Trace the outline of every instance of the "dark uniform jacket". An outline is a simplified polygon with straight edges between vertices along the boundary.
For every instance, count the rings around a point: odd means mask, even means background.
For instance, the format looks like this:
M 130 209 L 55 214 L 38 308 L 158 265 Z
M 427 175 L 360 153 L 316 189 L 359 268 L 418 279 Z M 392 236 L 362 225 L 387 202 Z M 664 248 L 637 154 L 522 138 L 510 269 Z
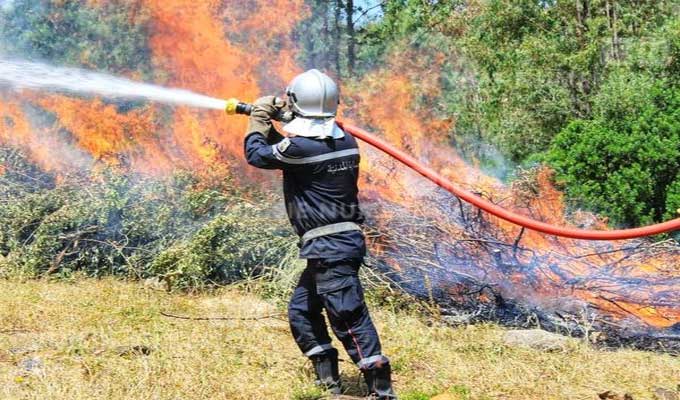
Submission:
M 297 136 L 289 138 L 284 138 L 276 132 L 271 133 L 269 143 L 263 134 L 255 132 L 248 135 L 245 139 L 245 154 L 248 163 L 258 168 L 283 170 L 284 198 L 289 219 L 297 234 L 302 237 L 308 230 L 341 222 L 363 223 L 364 218 L 359 207 L 357 196 L 358 192 L 357 184 L 360 158 L 358 146 L 355 138 L 346 132 L 342 139 L 320 139 Z M 362 258 L 366 252 L 365 240 L 361 231 L 356 230 L 342 232 L 320 237 L 301 243 L 300 257 L 308 259 L 329 259 Z

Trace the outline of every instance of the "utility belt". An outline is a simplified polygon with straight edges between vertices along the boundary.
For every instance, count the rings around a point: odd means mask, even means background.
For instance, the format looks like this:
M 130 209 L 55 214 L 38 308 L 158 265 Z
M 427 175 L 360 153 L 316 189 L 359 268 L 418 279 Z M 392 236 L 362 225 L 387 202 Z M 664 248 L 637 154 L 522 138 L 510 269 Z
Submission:
M 353 222 L 341 222 L 339 223 L 331 224 L 312 229 L 308 231 L 303 235 L 301 239 L 301 243 L 303 244 L 309 241 L 320 237 L 334 234 L 349 231 L 361 231 L 361 227 L 357 224 Z

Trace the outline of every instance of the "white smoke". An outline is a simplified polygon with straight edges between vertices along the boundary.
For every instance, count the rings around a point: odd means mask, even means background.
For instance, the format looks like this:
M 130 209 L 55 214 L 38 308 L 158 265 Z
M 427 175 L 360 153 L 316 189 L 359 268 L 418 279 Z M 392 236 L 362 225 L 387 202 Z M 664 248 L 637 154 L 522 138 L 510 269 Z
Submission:
M 5 10 L 9 10 L 12 6 L 14 2 L 14 0 L 0 0 L 0 9 Z

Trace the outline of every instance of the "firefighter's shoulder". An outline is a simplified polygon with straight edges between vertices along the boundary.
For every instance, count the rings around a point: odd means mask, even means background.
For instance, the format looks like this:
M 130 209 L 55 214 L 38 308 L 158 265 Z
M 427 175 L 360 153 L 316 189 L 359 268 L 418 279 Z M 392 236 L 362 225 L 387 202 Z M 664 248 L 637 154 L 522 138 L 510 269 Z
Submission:
M 318 145 L 315 141 L 305 137 L 297 136 L 293 136 L 291 137 L 287 137 L 276 144 L 276 149 L 280 154 L 295 158 L 308 157 L 317 154 L 320 150 Z
M 272 146 L 274 156 L 280 161 L 287 164 L 299 164 L 298 160 L 303 159 L 309 155 L 308 150 L 294 137 L 287 137 Z
M 275 145 L 278 152 L 283 154 L 284 153 L 288 150 L 291 144 L 291 142 L 290 138 L 285 137 L 287 138 L 284 138 L 279 142 Z

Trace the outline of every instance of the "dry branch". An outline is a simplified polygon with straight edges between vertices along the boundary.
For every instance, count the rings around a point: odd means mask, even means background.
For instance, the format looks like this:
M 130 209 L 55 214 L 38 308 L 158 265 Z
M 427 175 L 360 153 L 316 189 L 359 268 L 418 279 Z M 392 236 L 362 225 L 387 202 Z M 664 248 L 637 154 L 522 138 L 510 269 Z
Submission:
M 185 320 L 202 321 L 216 320 L 225 321 L 255 321 L 267 319 L 276 319 L 284 321 L 288 320 L 285 313 L 279 313 L 253 317 L 198 317 L 177 315 L 161 311 L 160 314 L 166 317 Z

